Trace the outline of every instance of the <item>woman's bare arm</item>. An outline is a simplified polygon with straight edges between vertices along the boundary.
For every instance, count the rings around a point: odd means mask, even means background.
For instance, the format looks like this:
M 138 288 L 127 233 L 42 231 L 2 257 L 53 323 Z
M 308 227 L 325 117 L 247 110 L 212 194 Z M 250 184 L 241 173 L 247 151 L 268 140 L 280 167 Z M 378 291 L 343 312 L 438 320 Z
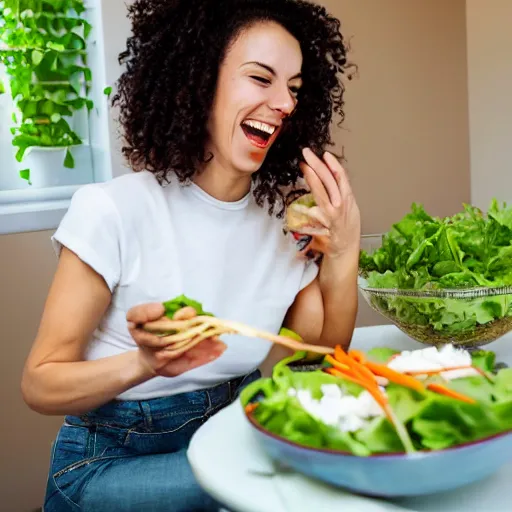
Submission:
M 83 361 L 84 351 L 93 332 L 110 304 L 111 294 L 103 278 L 67 249 L 63 248 L 56 273 L 48 296 L 37 336 L 24 368 L 22 380 L 22 391 L 24 399 L 29 406 L 40 413 L 54 415 L 83 413 L 105 403 L 126 390 L 151 378 L 153 374 L 148 366 L 143 363 L 137 350 L 119 355 L 93 361 Z

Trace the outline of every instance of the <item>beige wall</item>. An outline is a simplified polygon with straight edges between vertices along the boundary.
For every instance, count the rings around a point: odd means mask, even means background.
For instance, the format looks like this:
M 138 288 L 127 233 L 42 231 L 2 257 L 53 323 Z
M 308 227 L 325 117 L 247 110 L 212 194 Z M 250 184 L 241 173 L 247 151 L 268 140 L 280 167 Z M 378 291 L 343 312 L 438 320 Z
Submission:
M 0 324 L 2 328 L 2 355 L 0 359 L 0 399 L 2 406 L 0 425 L 0 482 L 1 510 L 16 512 L 27 512 L 40 504 L 45 482 L 45 475 L 51 441 L 61 420 L 57 418 L 42 417 L 29 410 L 22 400 L 20 390 L 20 377 L 25 358 L 35 334 L 47 292 L 56 263 L 49 241 L 50 232 L 39 232 L 27 234 L 0 236 L 0 284 Z
M 455 213 L 470 196 L 465 13 L 465 0 L 323 0 L 323 4 L 342 20 L 342 32 L 349 38 L 352 50 L 351 59 L 359 66 L 359 77 L 348 84 L 346 99 L 346 119 L 343 130 L 337 131 L 337 143 L 344 146 L 353 185 L 362 212 L 363 232 L 367 234 L 384 232 L 407 211 L 413 201 L 423 203 L 429 212 L 441 216 Z M 358 325 L 382 323 L 382 318 L 368 308 L 361 298 Z
M 344 32 L 352 38 L 353 58 L 360 67 L 359 78 L 349 85 L 347 96 L 347 117 L 344 131 L 337 133 L 338 142 L 345 145 L 354 187 L 363 213 L 363 226 L 366 233 L 385 230 L 408 209 L 413 200 L 423 202 L 431 212 L 441 215 L 452 213 L 469 197 L 469 177 L 464 0 L 326 0 L 326 4 L 342 19 Z M 38 416 L 23 405 L 19 391 L 20 371 L 36 330 L 48 286 L 56 264 L 49 242 L 50 232 L 0 236 L 0 252 L 2 264 L 0 268 L 1 297 L 0 320 L 3 330 L 4 351 L 1 360 L 1 388 L 4 406 L 1 437 L 0 496 L 13 512 L 26 511 L 40 503 L 44 488 L 50 442 L 61 420 Z M 370 314 L 363 303 L 358 324 L 381 322 L 381 318 Z M 109 15 L 115 16 L 114 2 L 109 0 Z M 124 38 L 118 33 L 112 36 L 117 44 Z M 115 58 L 115 52 L 109 49 L 110 59 Z M 119 12 L 123 2 L 116 0 Z
M 472 202 L 483 209 L 487 208 L 492 198 L 512 202 L 512 61 L 510 54 L 512 47 L 512 0 L 467 0 L 467 33 L 471 163 Z

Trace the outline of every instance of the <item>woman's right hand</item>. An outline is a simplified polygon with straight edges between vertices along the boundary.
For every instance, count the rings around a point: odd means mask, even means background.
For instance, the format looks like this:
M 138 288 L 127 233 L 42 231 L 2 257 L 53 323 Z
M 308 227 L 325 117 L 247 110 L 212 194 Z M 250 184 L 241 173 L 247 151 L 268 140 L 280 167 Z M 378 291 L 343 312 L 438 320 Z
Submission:
M 153 376 L 174 377 L 211 362 L 221 356 L 227 346 L 216 337 L 206 339 L 185 353 L 177 356 L 170 353 L 162 347 L 161 339 L 157 336 L 142 329 L 142 324 L 161 319 L 166 311 L 161 303 L 150 303 L 133 307 L 127 312 L 127 317 L 129 331 L 139 348 L 140 361 L 144 369 Z

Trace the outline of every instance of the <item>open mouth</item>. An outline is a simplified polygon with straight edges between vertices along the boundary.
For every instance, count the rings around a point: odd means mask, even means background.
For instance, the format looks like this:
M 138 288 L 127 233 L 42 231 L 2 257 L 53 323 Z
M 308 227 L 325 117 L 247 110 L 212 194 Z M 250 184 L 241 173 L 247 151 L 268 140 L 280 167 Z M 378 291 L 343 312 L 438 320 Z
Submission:
M 277 127 L 269 124 L 258 121 L 252 120 L 246 120 L 242 122 L 241 126 L 246 136 L 252 144 L 260 148 L 266 148 L 268 145 L 272 136 L 276 133 Z

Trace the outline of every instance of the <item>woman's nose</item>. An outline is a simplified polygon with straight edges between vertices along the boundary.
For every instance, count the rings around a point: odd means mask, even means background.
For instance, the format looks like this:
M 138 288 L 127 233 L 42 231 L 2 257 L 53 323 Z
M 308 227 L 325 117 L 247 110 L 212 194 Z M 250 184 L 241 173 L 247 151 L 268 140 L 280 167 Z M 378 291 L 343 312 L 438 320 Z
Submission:
M 289 116 L 294 111 L 296 104 L 296 99 L 291 92 L 288 87 L 284 88 L 279 88 L 279 90 L 276 89 L 270 103 L 270 107 L 274 110 L 280 112 L 283 118 Z

